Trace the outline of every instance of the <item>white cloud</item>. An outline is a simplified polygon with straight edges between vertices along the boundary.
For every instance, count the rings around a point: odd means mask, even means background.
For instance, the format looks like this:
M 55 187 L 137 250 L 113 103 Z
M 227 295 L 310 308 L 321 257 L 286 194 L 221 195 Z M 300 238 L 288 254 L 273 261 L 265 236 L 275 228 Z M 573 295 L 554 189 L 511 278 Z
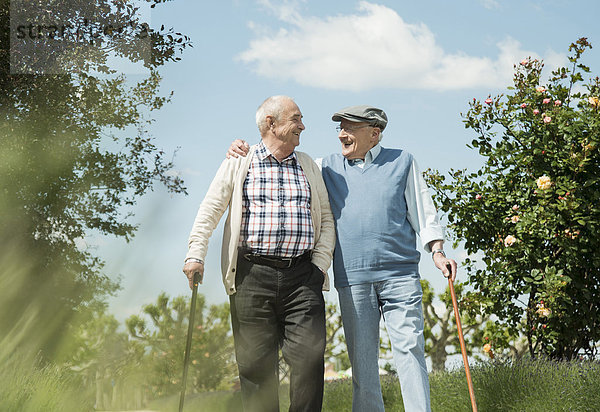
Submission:
M 272 0 L 257 0 L 258 4 L 264 7 L 271 12 L 281 20 L 285 22 L 291 23 L 297 21 L 301 18 L 299 11 L 300 2 L 302 2 L 305 0 L 279 0 L 274 3 Z
M 487 9 L 496 9 L 500 7 L 499 3 L 495 0 L 479 0 L 482 5 Z
M 236 58 L 247 64 L 259 75 L 269 78 L 295 81 L 303 85 L 321 88 L 359 91 L 375 88 L 454 90 L 475 87 L 503 87 L 511 83 L 514 64 L 526 56 L 539 57 L 534 53 L 522 50 L 518 41 L 508 38 L 496 44 L 499 53 L 495 58 L 471 56 L 463 52 L 453 53 L 446 52 L 436 41 L 434 34 L 424 23 L 412 24 L 405 22 L 397 12 L 387 7 L 363 1 L 359 3 L 358 12 L 354 14 L 332 16 L 323 18 L 301 16 L 298 10 L 298 2 L 288 0 L 274 7 L 270 0 L 259 0 L 262 5 L 269 8 L 280 20 L 289 24 L 289 28 L 282 28 L 275 32 L 266 27 L 251 22 L 256 35 L 246 50 Z

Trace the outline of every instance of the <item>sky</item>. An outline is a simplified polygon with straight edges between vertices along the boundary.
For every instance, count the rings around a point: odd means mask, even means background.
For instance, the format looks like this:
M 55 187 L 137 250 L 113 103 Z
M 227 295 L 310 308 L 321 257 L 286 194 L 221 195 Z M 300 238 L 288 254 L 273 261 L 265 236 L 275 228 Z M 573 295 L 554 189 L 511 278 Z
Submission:
M 600 27 L 597 21 L 600 11 L 598 0 L 517 0 L 393 1 L 245 0 L 217 1 L 177 0 L 158 5 L 150 14 L 152 27 L 168 26 L 191 37 L 193 48 L 185 50 L 181 61 L 163 67 L 162 92 L 174 92 L 171 102 L 155 113 L 151 129 L 156 145 L 175 155 L 176 172 L 184 179 L 189 195 L 173 195 L 160 188 L 139 200 L 129 221 L 140 227 L 130 243 L 114 238 L 97 238 L 89 243 L 106 262 L 105 273 L 121 279 L 122 291 L 109 300 L 110 310 L 120 321 L 140 312 L 143 305 L 153 303 L 162 291 L 170 296 L 191 295 L 181 268 L 187 249 L 187 239 L 199 205 L 232 140 L 241 137 L 254 144 L 260 140 L 254 119 L 256 109 L 267 96 L 282 94 L 293 97 L 303 112 L 305 128 L 298 149 L 316 158 L 341 150 L 331 114 L 348 105 L 368 104 L 384 109 L 390 119 L 381 143 L 385 147 L 404 149 L 413 154 L 422 170 L 432 168 L 446 174 L 450 169 L 476 168 L 483 163 L 478 154 L 466 146 L 475 136 L 463 124 L 461 114 L 467 111 L 469 101 L 503 93 L 511 83 L 514 64 L 529 56 L 545 60 L 547 77 L 551 68 L 567 64 L 568 46 L 582 36 L 598 47 L 585 54 L 584 61 L 597 76 L 600 69 Z M 205 278 L 199 290 L 211 305 L 228 301 L 219 272 L 222 222 L 212 236 L 206 261 Z M 420 273 L 441 293 L 447 284 L 427 253 L 422 255 Z M 459 261 L 466 255 L 446 242 L 447 255 Z M 325 293 L 327 301 L 336 301 L 335 290 Z M 458 271 L 459 281 L 466 275 Z

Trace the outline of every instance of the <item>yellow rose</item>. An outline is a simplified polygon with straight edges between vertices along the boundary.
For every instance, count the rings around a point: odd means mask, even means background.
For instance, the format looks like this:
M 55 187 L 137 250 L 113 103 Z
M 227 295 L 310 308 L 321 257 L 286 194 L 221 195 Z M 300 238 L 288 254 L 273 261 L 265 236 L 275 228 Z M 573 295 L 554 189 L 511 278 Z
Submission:
M 600 102 L 598 97 L 593 96 L 589 96 L 588 99 L 589 103 L 594 107 L 598 107 L 600 106 Z
M 494 359 L 494 353 L 493 353 L 491 345 L 488 343 L 486 343 L 483 347 L 483 351 L 492 359 Z
M 513 216 L 511 219 L 512 223 L 517 223 L 519 220 L 519 216 L 517 215 Z
M 545 190 L 549 189 L 552 185 L 552 181 L 551 180 L 548 176 L 544 175 L 540 177 L 539 177 L 536 182 L 539 189 Z
M 537 312 L 540 317 L 547 317 L 550 315 L 551 311 L 551 310 L 543 305 L 539 305 Z

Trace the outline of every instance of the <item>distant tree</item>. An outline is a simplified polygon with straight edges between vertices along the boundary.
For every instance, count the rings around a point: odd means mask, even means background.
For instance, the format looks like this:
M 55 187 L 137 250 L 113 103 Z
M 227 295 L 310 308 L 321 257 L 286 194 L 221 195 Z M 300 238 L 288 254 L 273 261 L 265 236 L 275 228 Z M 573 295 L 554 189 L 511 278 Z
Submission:
M 350 366 L 346 345 L 341 318 L 337 305 L 333 303 L 327 303 L 326 308 L 326 343 L 325 358 L 326 362 L 332 362 L 338 370 L 347 370 Z
M 163 27 L 155 29 L 141 21 L 134 1 L 89 0 L 41 2 L 12 1 L 0 0 L 0 244 L 0 283 L 2 287 L 0 303 L 0 340 L 7 354 L 13 348 L 29 345 L 51 357 L 64 334 L 64 326 L 75 313 L 98 307 L 99 303 L 118 288 L 118 284 L 101 271 L 103 264 L 93 251 L 85 246 L 85 237 L 91 234 L 112 235 L 130 240 L 137 226 L 128 219 L 136 200 L 159 183 L 174 193 L 186 192 L 182 180 L 172 172 L 173 164 L 155 144 L 148 131 L 154 112 L 162 107 L 171 97 L 160 93 L 160 66 L 179 59 L 178 54 L 191 44 L 186 36 Z M 11 48 L 11 19 L 16 20 L 20 16 L 39 23 L 58 23 L 75 27 L 87 24 L 96 28 L 93 36 L 72 31 L 56 49 L 48 48 L 49 38 L 38 38 L 29 49 Z M 135 82 L 109 68 L 108 60 L 112 55 L 144 66 L 148 74 Z M 27 59 L 27 53 L 41 49 L 47 52 L 39 55 L 44 61 Z M 111 26 L 126 28 L 119 33 L 107 29 Z M 142 29 L 147 41 L 137 41 Z M 51 68 L 50 75 L 43 67 Z M 160 0 L 146 0 L 152 4 Z
M 581 62 L 582 54 L 591 46 L 585 37 L 570 45 L 570 66 L 556 69 L 546 85 L 540 82 L 543 63 L 528 57 L 515 66 L 514 87 L 510 87 L 508 94 L 472 101 L 465 117 L 465 126 L 477 134 L 471 144 L 485 159 L 485 165 L 475 172 L 465 170 L 451 171 L 449 181 L 437 172 L 429 173 L 428 182 L 436 192 L 435 201 L 448 218 L 450 231 L 456 242 L 462 241 L 470 256 L 465 262 L 470 285 L 474 290 L 466 295 L 480 302 L 485 315 L 496 315 L 498 323 L 508 330 L 510 336 L 525 335 L 530 356 L 547 356 L 557 359 L 572 359 L 582 355 L 595 357 L 600 336 L 600 229 L 600 80 L 597 76 L 584 80 L 591 70 Z
M 473 299 L 473 295 L 466 292 L 464 284 L 455 282 L 454 286 L 456 295 L 467 354 L 479 360 L 497 357 L 516 359 L 521 358 L 526 348 L 522 341 L 522 335 L 511 334 L 512 330 L 495 321 L 482 310 L 480 301 Z M 433 371 L 445 371 L 445 364 L 449 356 L 461 354 L 460 345 L 451 295 L 448 287 L 436 297 L 435 293 L 428 280 L 422 279 L 424 323 L 425 350 L 431 361 Z
M 424 331 L 425 343 L 425 352 L 430 358 L 433 371 L 441 371 L 445 370 L 445 363 L 448 356 L 460 354 L 461 351 L 451 297 L 447 286 L 444 293 L 437 295 L 439 301 L 435 301 L 439 305 L 439 309 L 436 310 L 434 302 L 435 298 L 435 293 L 428 280 L 422 279 L 421 283 L 423 291 Z M 481 326 L 482 322 L 477 316 L 468 316 L 467 313 L 461 312 L 461 323 L 465 340 L 468 344 L 466 345 L 469 355 L 473 353 L 474 345 L 470 344 L 471 336 L 475 330 Z M 463 285 L 457 282 L 454 287 L 458 302 L 460 302 L 463 294 Z
M 171 299 L 163 292 L 154 304 L 144 306 L 142 316 L 133 316 L 127 319 L 126 323 L 130 336 L 144 345 L 147 350 L 146 362 L 151 370 L 147 377 L 147 382 L 156 396 L 164 396 L 178 392 L 181 388 L 181 382 L 190 308 L 188 298 L 183 296 Z M 191 393 L 210 390 L 229 388 L 235 378 L 237 370 L 235 363 L 233 341 L 229 320 L 229 304 L 206 306 L 204 296 L 199 294 L 196 307 L 195 322 L 191 348 L 187 387 Z M 146 322 L 149 317 L 150 323 Z
M 145 349 L 143 345 L 129 338 L 128 333 L 119 331 L 119 322 L 112 316 L 102 310 L 94 312 L 92 317 L 83 322 L 74 324 L 76 329 L 71 334 L 74 338 L 61 346 L 62 356 L 60 360 L 69 368 L 84 388 L 94 388 L 94 404 L 96 409 L 124 409 L 129 408 L 138 409 L 142 407 L 149 391 L 146 379 L 150 367 L 145 358 Z

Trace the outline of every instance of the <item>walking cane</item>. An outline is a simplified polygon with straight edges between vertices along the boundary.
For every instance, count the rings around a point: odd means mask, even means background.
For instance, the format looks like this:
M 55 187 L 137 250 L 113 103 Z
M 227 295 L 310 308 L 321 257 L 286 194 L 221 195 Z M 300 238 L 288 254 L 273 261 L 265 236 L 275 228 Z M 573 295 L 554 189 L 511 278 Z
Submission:
M 192 340 L 192 335 L 194 323 L 196 302 L 197 298 L 197 293 L 199 278 L 199 272 L 194 273 L 192 295 L 187 336 L 185 353 L 184 358 L 184 365 L 182 381 L 182 388 L 180 396 L 179 407 L 179 412 L 183 412 L 183 407 L 185 395 L 186 387 L 187 375 L 189 363 L 190 352 Z
M 477 409 L 474 392 L 470 371 L 468 362 L 466 349 L 462 329 L 458 307 L 456 295 L 454 289 L 452 278 L 448 276 L 448 281 L 455 315 L 457 328 L 461 349 L 466 375 L 471 403 L 472 409 L 473 412 L 477 412 Z

